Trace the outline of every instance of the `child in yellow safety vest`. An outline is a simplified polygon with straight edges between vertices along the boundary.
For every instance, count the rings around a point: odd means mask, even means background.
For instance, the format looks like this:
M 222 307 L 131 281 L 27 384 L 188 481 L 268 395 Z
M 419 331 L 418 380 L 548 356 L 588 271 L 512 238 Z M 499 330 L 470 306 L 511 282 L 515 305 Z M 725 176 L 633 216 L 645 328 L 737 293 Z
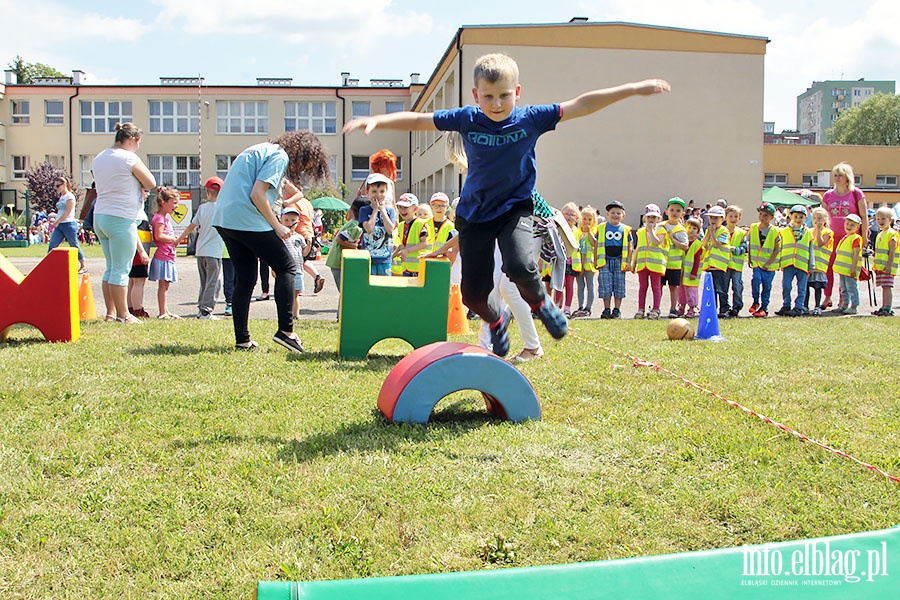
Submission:
M 631 227 L 623 223 L 626 213 L 623 204 L 617 200 L 606 204 L 607 221 L 598 225 L 595 259 L 598 282 L 598 296 L 603 300 L 604 308 L 601 314 L 601 319 L 617 319 L 621 317 L 621 304 L 626 295 L 625 273 L 631 266 L 630 256 L 633 252 L 633 237 Z
M 564 291 L 554 291 L 554 301 L 558 307 L 562 309 L 567 318 L 571 317 L 571 308 L 574 298 L 576 270 L 575 272 L 574 255 L 578 253 L 578 247 L 571 251 L 572 256 L 567 256 L 565 263 Z M 580 212 L 577 204 L 570 202 L 563 205 L 561 212 L 565 220 L 575 236 L 579 230 L 578 224 L 580 217 Z
M 731 255 L 728 230 L 723 224 L 725 217 L 725 209 L 718 205 L 710 208 L 707 212 L 709 224 L 702 242 L 704 251 L 704 269 L 712 274 L 713 281 L 718 307 L 718 318 L 728 318 L 728 304 L 727 295 L 728 285 L 727 270 Z
M 684 253 L 688 250 L 688 237 L 682 219 L 687 204 L 680 197 L 674 197 L 668 200 L 666 211 L 666 220 L 663 224 L 667 237 L 668 243 L 666 270 L 664 275 L 663 284 L 669 286 L 670 304 L 669 318 L 675 318 L 679 316 L 677 309 L 677 302 L 678 290 L 681 283 Z
M 894 280 L 898 270 L 898 258 L 897 253 L 898 233 L 892 229 L 893 210 L 885 205 L 877 209 L 874 216 L 879 229 L 874 246 L 874 264 L 875 282 L 877 286 L 882 288 L 882 306 L 871 314 L 878 316 L 893 316 L 892 306 L 893 302 L 893 296 L 892 291 Z
M 827 285 L 827 272 L 834 246 L 834 233 L 829 226 L 829 215 L 827 210 L 821 207 L 816 207 L 811 211 L 813 244 L 813 251 L 815 255 L 815 265 L 809 276 L 806 300 L 804 307 L 808 309 L 811 298 L 814 306 L 810 312 L 814 317 L 822 314 L 821 304 L 823 292 Z
M 419 256 L 428 250 L 431 246 L 429 235 L 428 219 L 419 219 L 416 214 L 419 204 L 417 197 L 409 192 L 400 196 L 396 203 L 401 220 L 397 227 L 396 242 L 392 257 L 392 271 L 394 275 L 400 275 L 408 277 L 419 277 Z
M 597 216 L 596 211 L 592 206 L 588 205 L 581 210 L 580 226 L 573 230 L 579 248 L 573 253 L 572 262 L 572 267 L 576 274 L 577 291 L 579 308 L 572 313 L 572 317 L 586 317 L 591 315 L 594 298 L 594 281 L 596 272 L 595 259 L 597 244 Z
M 862 249 L 865 243 L 859 232 L 862 221 L 858 215 L 850 214 L 845 217 L 844 225 L 846 235 L 840 242 L 835 250 L 835 257 L 833 265 L 833 271 L 840 276 L 840 288 L 841 302 L 834 312 L 838 314 L 856 314 L 859 303 L 859 296 L 857 282 L 861 269 L 861 257 Z
M 774 314 L 781 316 L 801 316 L 805 313 L 804 304 L 809 274 L 815 267 L 815 259 L 813 234 L 805 225 L 807 210 L 803 205 L 796 205 L 791 208 L 788 225 L 781 230 L 780 235 L 782 240 L 781 259 L 783 304 L 781 309 Z M 797 293 L 793 308 L 791 308 L 791 293 L 794 279 L 796 281 Z
M 679 315 L 690 318 L 699 316 L 699 303 L 698 290 L 701 278 L 703 258 L 702 241 L 699 235 L 703 224 L 699 219 L 691 217 L 685 223 L 689 246 L 684 257 L 681 282 L 678 293 L 678 303 L 677 310 Z
M 735 205 L 728 205 L 725 210 L 726 217 L 725 226 L 729 234 L 729 243 L 731 247 L 731 253 L 726 271 L 727 276 L 726 287 L 726 297 L 728 287 L 730 287 L 732 296 L 730 307 L 726 308 L 728 317 L 737 317 L 743 308 L 743 265 L 746 260 L 747 244 L 746 230 L 738 226 L 742 218 L 742 209 Z
M 776 210 L 770 202 L 763 202 L 757 209 L 759 222 L 751 224 L 748 234 L 748 262 L 753 271 L 751 283 L 751 291 L 753 302 L 750 308 L 750 312 L 753 317 L 767 317 L 771 291 L 775 273 L 780 265 L 780 259 L 781 239 L 778 228 L 773 222 Z
M 644 210 L 644 225 L 636 233 L 636 240 L 635 251 L 632 256 L 631 270 L 639 276 L 638 310 L 633 318 L 640 319 L 646 317 L 650 319 L 658 319 L 660 315 L 660 307 L 662 292 L 662 280 L 665 273 L 668 248 L 668 238 L 664 227 L 660 227 L 661 215 L 659 207 L 655 204 L 648 204 Z M 645 313 L 647 291 L 649 286 L 652 291 L 652 308 L 649 313 Z
M 449 197 L 443 192 L 436 192 L 431 197 L 430 204 L 433 214 L 433 216 L 429 224 L 430 230 L 430 236 L 433 241 L 431 251 L 434 252 L 449 240 L 455 227 L 454 222 L 448 217 L 448 213 L 450 205 Z

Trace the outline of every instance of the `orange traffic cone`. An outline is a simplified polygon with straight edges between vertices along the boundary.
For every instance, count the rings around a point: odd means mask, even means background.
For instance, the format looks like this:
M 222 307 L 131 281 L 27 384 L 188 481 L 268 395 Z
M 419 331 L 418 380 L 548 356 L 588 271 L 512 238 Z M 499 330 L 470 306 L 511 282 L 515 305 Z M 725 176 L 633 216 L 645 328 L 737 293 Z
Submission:
M 448 334 L 470 334 L 467 316 L 467 310 L 462 302 L 460 288 L 458 284 L 452 284 L 450 290 L 449 312 L 448 319 Z
M 78 289 L 80 320 L 96 320 L 98 317 L 96 310 L 94 298 L 89 274 L 84 273 L 80 276 Z

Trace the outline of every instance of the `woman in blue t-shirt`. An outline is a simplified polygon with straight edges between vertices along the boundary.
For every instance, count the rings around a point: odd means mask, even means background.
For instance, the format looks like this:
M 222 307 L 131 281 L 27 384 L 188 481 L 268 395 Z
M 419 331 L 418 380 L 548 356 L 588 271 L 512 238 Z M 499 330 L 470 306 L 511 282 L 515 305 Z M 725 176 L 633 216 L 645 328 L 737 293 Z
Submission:
M 259 347 L 250 337 L 248 326 L 250 300 L 257 280 L 257 261 L 266 261 L 275 273 L 274 293 L 278 318 L 278 329 L 272 340 L 298 354 L 305 351 L 293 330 L 293 284 L 295 272 L 294 261 L 282 240 L 290 236 L 292 231 L 281 223 L 273 208 L 282 187 L 288 205 L 304 194 L 298 183 L 305 178 L 315 182 L 327 181 L 329 177 L 329 153 L 314 134 L 307 130 L 287 132 L 276 138 L 246 149 L 233 161 L 218 197 L 216 213 L 213 222 L 228 250 L 235 272 L 235 284 L 232 306 L 236 348 L 248 350 Z

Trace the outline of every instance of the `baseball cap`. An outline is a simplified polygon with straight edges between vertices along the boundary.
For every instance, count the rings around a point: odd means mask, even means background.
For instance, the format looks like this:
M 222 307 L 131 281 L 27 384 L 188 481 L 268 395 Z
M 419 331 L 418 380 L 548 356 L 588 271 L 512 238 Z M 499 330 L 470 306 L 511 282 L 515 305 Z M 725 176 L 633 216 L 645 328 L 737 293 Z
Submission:
M 669 199 L 667 203 L 667 207 L 672 204 L 676 204 L 682 207 L 683 209 L 686 208 L 686 204 L 684 200 L 679 197 L 674 197 L 670 199 Z
M 716 201 L 717 205 L 725 209 L 728 205 L 727 199 L 721 198 Z
M 207 189 L 221 190 L 224 182 L 222 179 L 216 176 L 214 176 L 207 179 L 204 186 Z
M 763 202 L 758 206 L 757 211 L 760 212 L 765 212 L 774 215 L 776 211 L 774 205 L 768 202 Z
M 644 210 L 644 216 L 648 216 L 652 215 L 661 216 L 661 212 L 659 206 L 655 204 L 651 203 L 646 206 Z
M 430 203 L 441 202 L 449 204 L 449 197 L 445 193 L 441 192 L 437 192 L 432 195 L 430 199 Z
M 412 193 L 403 193 L 396 202 L 396 206 L 401 207 L 418 206 L 419 202 L 418 198 Z
M 725 211 L 723 207 L 717 205 L 710 208 L 707 212 L 707 216 L 714 216 L 725 217 Z
M 375 183 L 383 183 L 389 185 L 391 180 L 383 174 L 377 173 L 372 173 L 367 176 L 366 181 L 366 187 Z
M 862 221 L 861 219 L 858 215 L 854 214 L 850 214 L 845 217 L 845 220 L 851 221 L 856 223 L 861 225 Z
M 808 215 L 806 207 L 803 206 L 798 204 L 793 206 L 790 211 L 792 213 L 801 213 L 804 215 Z
M 284 207 L 282 211 L 282 215 L 290 213 L 300 214 L 299 210 L 296 206 L 292 205 L 290 206 Z
M 620 209 L 624 211 L 625 209 L 624 205 L 621 202 L 617 201 L 612 201 L 605 206 L 605 210 L 609 211 L 615 208 L 616 208 Z

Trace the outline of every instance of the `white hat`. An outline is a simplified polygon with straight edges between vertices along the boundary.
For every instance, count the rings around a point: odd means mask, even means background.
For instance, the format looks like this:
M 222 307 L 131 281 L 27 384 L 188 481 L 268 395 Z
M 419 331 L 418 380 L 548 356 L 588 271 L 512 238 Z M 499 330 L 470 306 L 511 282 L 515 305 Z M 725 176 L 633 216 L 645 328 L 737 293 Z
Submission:
M 418 206 L 419 202 L 418 198 L 412 193 L 403 193 L 396 202 L 396 206 L 403 207 Z
M 707 216 L 714 216 L 725 217 L 725 211 L 723 207 L 719 206 L 712 206 L 707 212 Z
M 661 212 L 659 207 L 656 203 L 651 203 L 646 206 L 644 210 L 644 216 L 650 216 L 654 215 L 657 216 L 661 216 Z
M 376 183 L 383 183 L 389 185 L 391 181 L 389 178 L 382 174 L 378 173 L 372 173 L 367 176 L 366 181 L 366 186 Z

